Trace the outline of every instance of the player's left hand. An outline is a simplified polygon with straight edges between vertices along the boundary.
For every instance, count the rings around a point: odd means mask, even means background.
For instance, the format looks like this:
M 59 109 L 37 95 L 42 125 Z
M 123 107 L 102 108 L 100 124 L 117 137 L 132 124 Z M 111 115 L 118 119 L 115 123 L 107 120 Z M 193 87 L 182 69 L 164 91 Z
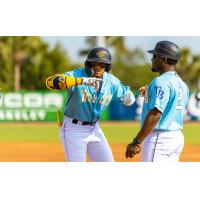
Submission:
M 146 90 L 148 86 L 147 85 L 142 87 L 139 89 L 139 90 L 141 97 L 144 97 L 145 95 Z
M 126 158 L 132 158 L 141 152 L 141 143 L 138 142 L 136 138 L 131 143 L 127 145 L 126 152 L 125 154 Z
M 104 80 L 99 78 L 94 77 L 86 78 L 87 77 L 82 77 L 83 81 L 82 84 L 89 86 L 93 86 L 97 91 L 99 87 L 99 82 Z

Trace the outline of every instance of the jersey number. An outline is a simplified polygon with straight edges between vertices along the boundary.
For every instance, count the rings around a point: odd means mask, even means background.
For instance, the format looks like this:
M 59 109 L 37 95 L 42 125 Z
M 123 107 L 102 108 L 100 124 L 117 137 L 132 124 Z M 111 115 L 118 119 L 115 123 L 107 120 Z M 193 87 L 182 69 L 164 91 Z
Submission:
M 180 87 L 178 91 L 178 96 L 176 109 L 179 110 L 183 109 L 182 108 L 182 103 L 183 95 L 183 91 L 181 87 Z

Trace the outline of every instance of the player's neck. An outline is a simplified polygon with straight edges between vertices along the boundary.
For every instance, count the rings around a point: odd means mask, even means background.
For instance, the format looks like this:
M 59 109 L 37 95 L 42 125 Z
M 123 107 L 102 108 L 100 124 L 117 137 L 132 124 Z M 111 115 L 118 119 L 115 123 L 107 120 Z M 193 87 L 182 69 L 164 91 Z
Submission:
M 176 71 L 176 69 L 174 65 L 165 65 L 165 66 L 161 72 L 160 70 L 160 75 L 164 73 L 172 71 Z

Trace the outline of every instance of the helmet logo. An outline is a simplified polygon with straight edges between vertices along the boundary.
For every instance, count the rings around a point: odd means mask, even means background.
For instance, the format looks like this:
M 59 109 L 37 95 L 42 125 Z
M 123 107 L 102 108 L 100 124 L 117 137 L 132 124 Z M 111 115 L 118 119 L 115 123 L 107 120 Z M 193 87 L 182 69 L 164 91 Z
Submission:
M 99 51 L 95 54 L 100 58 L 104 57 L 106 52 L 104 51 Z

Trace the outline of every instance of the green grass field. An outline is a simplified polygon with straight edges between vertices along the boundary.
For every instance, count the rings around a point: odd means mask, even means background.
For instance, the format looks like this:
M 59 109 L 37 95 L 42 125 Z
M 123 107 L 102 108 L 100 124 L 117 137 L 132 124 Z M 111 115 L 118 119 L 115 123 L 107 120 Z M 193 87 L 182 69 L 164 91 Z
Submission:
M 58 128 L 55 121 L 55 123 L 0 123 L 0 142 L 59 142 L 58 132 Z M 109 143 L 117 144 L 121 144 L 130 142 L 136 134 L 139 129 L 139 123 L 131 122 L 127 123 L 123 122 L 113 123 L 107 123 L 109 122 L 103 123 L 102 121 L 101 126 L 107 138 Z M 185 123 L 183 132 L 185 136 L 185 144 L 200 144 L 200 123 Z

